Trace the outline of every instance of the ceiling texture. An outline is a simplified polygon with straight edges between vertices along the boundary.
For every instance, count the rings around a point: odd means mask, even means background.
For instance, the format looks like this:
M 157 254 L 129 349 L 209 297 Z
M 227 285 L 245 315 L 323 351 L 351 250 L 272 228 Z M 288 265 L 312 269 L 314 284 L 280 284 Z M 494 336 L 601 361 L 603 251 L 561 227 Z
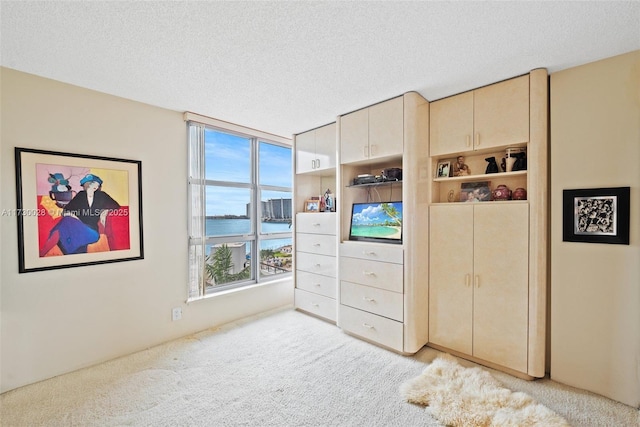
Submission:
M 189 111 L 286 137 L 334 121 L 337 116 L 413 90 L 431 101 L 545 67 L 551 73 L 581 64 L 640 49 L 640 2 L 596 1 L 562 1 L 438 2 L 434 1 L 388 2 L 345 1 L 341 2 L 293 1 L 228 2 L 212 1 L 125 1 L 121 2 L 83 1 L 0 1 L 0 64 L 9 68 L 173 110 Z

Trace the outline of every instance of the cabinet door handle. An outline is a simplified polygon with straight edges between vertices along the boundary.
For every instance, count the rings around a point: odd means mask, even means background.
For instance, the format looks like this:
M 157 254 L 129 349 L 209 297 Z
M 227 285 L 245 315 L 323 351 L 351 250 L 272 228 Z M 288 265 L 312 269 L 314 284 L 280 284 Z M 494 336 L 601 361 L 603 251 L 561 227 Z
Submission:
M 374 329 L 374 327 L 373 326 L 366 323 L 363 323 L 362 326 L 369 329 Z
M 369 157 L 368 152 L 368 148 L 367 146 L 363 146 L 363 155 L 366 159 L 367 158 Z
M 368 297 L 364 296 L 363 299 L 364 300 L 368 302 L 375 302 L 375 299 L 373 298 Z
M 471 276 L 470 274 L 466 274 L 465 277 L 465 286 L 468 287 L 470 286 L 470 282 Z
M 313 160 L 311 161 L 312 165 L 312 169 L 315 169 L 315 160 Z
M 475 145 L 476 147 L 480 146 L 480 134 L 478 133 L 476 133 L 476 141 Z
M 376 274 L 373 272 L 363 271 L 363 274 L 367 276 L 374 277 L 376 277 Z
M 320 159 L 316 159 L 316 168 L 320 168 Z
M 471 146 L 471 135 L 466 135 L 466 147 L 470 148 Z
M 479 275 L 475 275 L 474 279 L 475 283 L 475 287 L 478 288 L 480 287 L 480 284 Z

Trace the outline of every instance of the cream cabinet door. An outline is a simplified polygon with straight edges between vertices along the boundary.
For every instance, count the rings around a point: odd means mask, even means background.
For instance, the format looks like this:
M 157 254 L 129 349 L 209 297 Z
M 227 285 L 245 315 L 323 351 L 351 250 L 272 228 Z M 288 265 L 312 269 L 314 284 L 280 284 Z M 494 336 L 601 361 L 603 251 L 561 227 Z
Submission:
M 403 136 L 404 132 L 403 127 L 404 112 L 403 107 L 404 101 L 404 97 L 398 97 L 369 107 L 369 158 L 372 159 L 402 155 L 403 151 Z
M 474 91 L 474 149 L 483 149 L 527 142 L 529 141 L 529 75 L 508 80 L 478 89 Z
M 303 173 L 313 171 L 315 166 L 315 131 L 310 131 L 296 135 L 295 140 L 296 169 L 296 173 Z
M 336 140 L 337 136 L 336 131 L 336 124 L 333 123 L 314 130 L 316 134 L 315 143 L 315 160 L 316 158 L 315 170 L 324 170 L 336 168 Z
M 466 354 L 472 354 L 473 312 L 473 290 L 472 286 L 474 229 L 473 222 L 473 206 L 461 204 L 449 204 L 430 206 L 430 234 L 429 243 L 430 247 L 429 300 L 429 341 Z
M 495 203 L 474 204 L 474 255 L 473 356 L 523 372 L 527 372 L 528 320 L 528 263 L 529 259 L 528 212 L 529 204 L 513 202 L 513 204 Z
M 435 101 L 430 104 L 430 156 L 435 157 L 453 153 L 457 153 L 472 150 L 473 128 L 473 121 L 474 115 L 473 108 L 473 92 L 467 92 L 461 94 Z
M 366 108 L 342 116 L 340 120 L 340 142 L 341 164 L 346 164 L 360 161 L 368 159 L 369 155 L 368 139 L 369 137 L 369 118 L 368 114 L 369 110 Z

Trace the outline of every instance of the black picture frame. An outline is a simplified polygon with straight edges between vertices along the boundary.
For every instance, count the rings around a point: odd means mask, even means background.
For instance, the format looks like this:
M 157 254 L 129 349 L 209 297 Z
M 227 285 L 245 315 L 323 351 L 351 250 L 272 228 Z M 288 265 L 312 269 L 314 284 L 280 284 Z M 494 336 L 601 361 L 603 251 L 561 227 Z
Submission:
M 630 187 L 614 187 L 610 188 L 574 189 L 563 190 L 563 241 L 573 242 L 616 244 L 622 244 L 629 245 L 630 211 Z
M 19 273 L 24 273 L 144 259 L 143 239 L 142 192 L 142 178 L 141 161 L 117 158 L 15 147 L 16 196 L 16 209 L 13 213 L 17 216 Z

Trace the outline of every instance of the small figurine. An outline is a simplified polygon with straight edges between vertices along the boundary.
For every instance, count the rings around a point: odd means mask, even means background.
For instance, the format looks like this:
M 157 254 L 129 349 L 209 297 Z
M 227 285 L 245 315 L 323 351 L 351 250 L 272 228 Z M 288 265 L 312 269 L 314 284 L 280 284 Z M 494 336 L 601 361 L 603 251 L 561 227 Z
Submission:
M 324 195 L 324 210 L 327 212 L 332 212 L 334 209 L 334 203 L 333 196 L 329 189 L 327 189 Z
M 453 166 L 453 176 L 466 176 L 471 174 L 470 168 L 464 162 L 464 157 L 462 156 L 458 156 L 456 161 Z
M 497 163 L 495 157 L 489 157 L 484 160 L 488 162 L 485 173 L 488 174 L 494 173 L 498 173 L 499 171 Z

